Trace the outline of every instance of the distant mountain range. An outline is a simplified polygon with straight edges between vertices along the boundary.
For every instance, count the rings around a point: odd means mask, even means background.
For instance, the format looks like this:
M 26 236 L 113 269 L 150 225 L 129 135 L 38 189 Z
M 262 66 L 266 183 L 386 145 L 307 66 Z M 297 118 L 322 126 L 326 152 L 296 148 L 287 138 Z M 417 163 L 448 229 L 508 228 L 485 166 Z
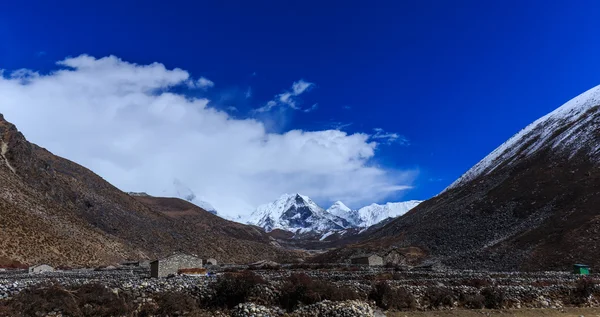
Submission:
M 394 203 L 388 203 L 384 205 L 372 204 L 357 210 L 353 210 L 340 201 L 335 202 L 332 206 L 325 210 L 308 197 L 300 194 L 284 194 L 278 199 L 270 203 L 259 206 L 249 217 L 242 217 L 237 221 L 258 226 L 268 232 L 278 229 L 288 231 L 300 235 L 309 233 L 327 236 L 334 232 L 358 228 L 367 228 L 387 219 L 401 216 L 422 202 L 416 200 Z

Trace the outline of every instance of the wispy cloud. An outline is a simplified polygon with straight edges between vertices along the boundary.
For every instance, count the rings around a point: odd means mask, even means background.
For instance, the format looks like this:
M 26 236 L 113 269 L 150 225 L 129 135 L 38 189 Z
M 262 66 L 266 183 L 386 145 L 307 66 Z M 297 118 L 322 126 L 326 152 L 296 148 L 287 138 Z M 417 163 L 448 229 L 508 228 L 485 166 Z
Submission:
M 347 105 L 343 106 L 343 109 L 346 110 L 350 110 L 353 108 L 351 106 Z
M 292 84 L 291 90 L 286 91 L 277 95 L 276 95 L 274 99 L 269 101 L 263 106 L 254 110 L 254 112 L 266 112 L 272 109 L 277 106 L 287 106 L 295 110 L 304 110 L 298 106 L 298 96 L 310 90 L 315 84 L 300 79 Z M 314 109 L 311 110 L 306 112 L 314 111 Z
M 214 82 L 204 77 L 201 77 L 197 80 L 188 80 L 187 83 L 188 87 L 192 89 L 197 88 L 206 90 L 206 89 L 214 87 Z
M 403 145 L 409 145 L 408 139 L 407 139 L 403 136 L 397 133 L 392 133 L 384 131 L 382 128 L 374 128 L 376 129 L 372 129 L 376 132 L 369 137 L 372 139 L 383 143 L 390 144 L 397 143 Z
M 343 130 L 343 129 L 348 127 L 354 124 L 352 122 L 348 123 L 340 122 L 332 122 L 327 126 L 336 130 Z
M 318 103 L 316 103 L 314 104 L 310 107 L 303 110 L 303 112 L 308 113 L 314 111 L 318 108 Z
M 251 98 L 252 96 L 252 89 L 253 88 L 249 87 L 248 88 L 246 91 L 245 95 L 246 99 Z

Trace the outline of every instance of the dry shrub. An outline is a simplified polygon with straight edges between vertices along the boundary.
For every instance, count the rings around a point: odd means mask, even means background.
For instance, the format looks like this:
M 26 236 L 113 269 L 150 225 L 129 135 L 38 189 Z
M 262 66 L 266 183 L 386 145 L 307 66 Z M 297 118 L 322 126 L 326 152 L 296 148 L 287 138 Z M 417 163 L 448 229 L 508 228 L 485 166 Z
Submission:
M 251 290 L 256 286 L 260 284 L 266 284 L 266 280 L 250 271 L 244 271 L 240 273 L 228 273 L 218 278 L 216 282 L 213 285 L 214 296 L 213 301 L 209 304 L 219 307 L 225 307 L 232 308 L 241 303 L 245 302 L 251 293 Z
M 292 274 L 284 283 L 280 291 L 280 306 L 288 311 L 292 311 L 300 305 L 310 305 L 324 300 L 341 301 L 355 299 L 359 297 L 357 293 L 347 288 L 340 288 L 330 282 L 318 280 L 314 280 L 303 272 L 298 274 Z
M 373 285 L 371 292 L 369 294 L 369 299 L 375 301 L 377 306 L 386 310 L 391 309 L 406 310 L 416 308 L 416 302 L 415 298 L 408 290 L 401 288 L 393 289 L 385 280 Z
M 18 313 L 13 310 L 9 305 L 9 301 L 5 300 L 0 300 L 0 317 L 7 317 L 14 316 L 18 316 Z
M 570 300 L 571 304 L 576 305 L 582 305 L 588 302 L 590 296 L 595 293 L 597 283 L 592 279 L 588 277 L 583 277 L 576 281 L 575 288 L 570 294 Z
M 102 317 L 107 316 L 127 316 L 133 314 L 134 308 L 130 303 L 129 298 L 114 293 L 108 288 L 99 284 L 86 284 L 82 286 L 67 289 L 56 283 L 51 283 L 47 284 L 42 284 L 25 289 L 13 297 L 6 306 L 5 310 L 10 309 L 15 312 L 12 316 L 35 316 L 39 313 L 46 314 L 56 310 L 61 311 L 64 315 L 77 317 L 82 316 L 97 316 Z
M 485 297 L 483 295 L 479 294 L 473 294 L 475 295 L 467 294 L 462 294 L 462 292 L 459 298 L 459 302 L 462 307 L 470 309 L 480 309 L 484 308 Z
M 428 287 L 425 292 L 425 297 L 431 308 L 451 307 L 454 305 L 455 297 L 452 291 L 446 288 L 436 287 Z
M 505 305 L 506 297 L 504 293 L 501 289 L 493 287 L 487 287 L 482 289 L 480 293 L 484 298 L 484 304 L 485 308 L 492 309 L 500 309 Z
M 76 295 L 77 301 L 83 315 L 84 316 L 98 316 L 102 317 L 117 316 L 123 316 L 131 313 L 134 309 L 129 299 L 124 295 L 119 296 L 107 287 L 100 284 L 86 284 L 77 289 Z
M 55 310 L 59 310 L 69 316 L 82 316 L 74 292 L 65 289 L 60 285 L 53 283 L 47 283 L 34 286 L 23 290 L 13 297 L 8 306 L 15 312 L 19 312 L 21 316 L 37 316 L 38 313 L 47 314 Z
M 149 315 L 168 316 L 187 315 L 198 312 L 199 308 L 198 302 L 190 294 L 183 292 L 163 292 L 154 297 L 155 306 L 149 305 L 142 306 L 142 312 Z

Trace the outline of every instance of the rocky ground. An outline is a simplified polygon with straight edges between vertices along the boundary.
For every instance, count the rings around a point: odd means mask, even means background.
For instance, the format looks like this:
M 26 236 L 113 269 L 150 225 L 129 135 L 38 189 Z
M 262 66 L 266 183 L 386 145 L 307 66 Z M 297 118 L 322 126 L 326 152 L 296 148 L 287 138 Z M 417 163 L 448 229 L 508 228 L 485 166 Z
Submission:
M 289 267 L 247 271 L 240 267 L 214 270 L 215 276 L 180 276 L 158 279 L 150 278 L 148 270 L 143 268 L 120 268 L 109 270 L 78 270 L 37 274 L 31 274 L 17 270 L 0 272 L 0 304 L 8 303 L 24 291 L 45 284 L 54 284 L 72 288 L 87 284 L 100 284 L 106 286 L 115 294 L 123 295 L 140 308 L 149 303 L 158 303 L 157 294 L 188 294 L 198 309 L 192 316 L 230 316 L 237 317 L 260 316 L 330 316 L 341 317 L 364 316 L 419 316 L 419 310 L 434 313 L 447 312 L 476 311 L 486 314 L 492 313 L 494 309 L 549 309 L 558 311 L 575 307 L 600 307 L 599 275 L 582 278 L 567 272 L 537 272 L 533 273 L 501 272 L 404 270 L 389 268 L 326 267 Z M 217 284 L 227 276 L 232 277 L 234 281 L 248 272 L 256 280 L 264 281 L 250 285 L 250 291 L 239 300 L 239 304 L 208 307 L 206 303 L 212 302 L 219 297 Z M 295 297 L 301 288 L 290 289 L 290 285 L 295 283 L 303 284 L 310 290 L 299 297 Z M 39 312 L 39 316 L 61 316 L 60 308 L 54 308 L 50 311 Z M 282 304 L 285 295 L 297 302 L 287 306 Z M 235 284 L 230 290 L 233 294 L 239 286 Z M 179 312 L 173 311 L 167 315 L 176 316 Z M 324 293 L 339 293 L 339 297 Z

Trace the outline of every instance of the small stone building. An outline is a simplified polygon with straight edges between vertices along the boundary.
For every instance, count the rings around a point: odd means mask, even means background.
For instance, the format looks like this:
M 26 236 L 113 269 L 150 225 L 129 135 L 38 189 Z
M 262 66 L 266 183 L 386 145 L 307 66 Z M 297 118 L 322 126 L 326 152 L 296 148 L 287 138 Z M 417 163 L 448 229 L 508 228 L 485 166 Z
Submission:
M 37 265 L 29 267 L 28 269 L 28 273 L 33 274 L 43 273 L 48 272 L 54 272 L 55 270 L 54 268 L 50 266 L 45 264 L 40 264 L 42 265 Z
M 351 261 L 352 264 L 366 265 L 373 266 L 382 266 L 383 264 L 383 258 L 377 255 L 371 255 L 369 256 L 365 256 L 352 258 Z
M 217 264 L 217 260 L 213 258 L 209 258 L 205 260 L 205 264 L 208 265 L 212 265 L 216 266 Z
M 383 260 L 384 264 L 397 265 L 407 265 L 407 260 L 406 256 L 394 249 L 392 249 L 387 253 L 383 256 Z
M 175 254 L 170 256 L 163 259 L 159 259 L 152 262 L 150 264 L 151 277 L 166 277 L 170 275 L 177 275 L 180 270 L 201 269 L 203 264 L 201 259 L 195 256 L 186 254 Z

